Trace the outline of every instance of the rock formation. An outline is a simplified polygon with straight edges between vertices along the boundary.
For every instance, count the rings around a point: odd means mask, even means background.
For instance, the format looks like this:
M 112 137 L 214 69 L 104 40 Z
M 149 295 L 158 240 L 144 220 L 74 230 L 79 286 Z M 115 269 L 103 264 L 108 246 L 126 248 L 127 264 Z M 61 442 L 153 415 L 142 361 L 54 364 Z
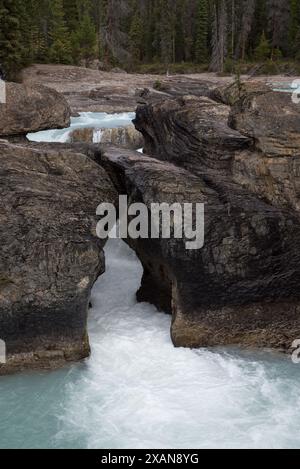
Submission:
M 0 367 L 0 374 L 31 368 L 44 368 L 60 366 L 67 361 L 80 359 L 89 355 L 89 346 L 86 328 L 87 313 L 91 289 L 96 279 L 104 270 L 103 242 L 96 237 L 96 208 L 102 201 L 113 202 L 116 194 L 112 185 L 104 170 L 87 156 L 76 151 L 49 145 L 16 145 L 0 142 L 0 334 L 0 338 L 6 342 L 8 357 L 7 364 Z
M 110 174 L 119 193 L 127 193 L 132 201 L 144 202 L 149 208 L 153 202 L 181 203 L 188 202 L 205 202 L 205 243 L 202 250 L 186 251 L 185 240 L 144 239 L 131 240 L 130 244 L 136 251 L 144 266 L 144 276 L 138 296 L 140 300 L 151 301 L 162 309 L 173 313 L 172 336 L 175 345 L 193 347 L 224 345 L 240 345 L 288 350 L 295 339 L 300 336 L 300 294 L 299 290 L 300 270 L 300 240 L 298 170 L 299 155 L 300 113 L 288 94 L 253 89 L 232 100 L 233 107 L 205 98 L 190 96 L 139 107 L 135 127 L 144 134 L 146 153 L 151 157 L 141 156 L 115 149 L 106 149 L 102 158 L 104 166 Z M 278 110 L 272 116 L 272 109 Z
M 173 315 L 171 334 L 175 345 L 189 347 L 240 345 L 288 350 L 294 340 L 300 336 L 300 246 L 299 199 L 300 111 L 287 94 L 273 92 L 259 84 L 235 85 L 225 88 L 217 88 L 209 97 L 190 95 L 175 98 L 164 92 L 162 102 L 154 91 L 138 93 L 141 102 L 135 123 L 138 132 L 125 138 L 123 130 L 104 131 L 100 142 L 114 142 L 139 147 L 140 143 L 132 143 L 141 131 L 147 156 L 119 147 L 86 144 L 94 134 L 93 130 L 76 131 L 70 144 L 11 143 L 0 139 L 0 338 L 7 343 L 8 363 L 0 367 L 0 374 L 31 368 L 56 367 L 89 354 L 86 320 L 91 289 L 96 279 L 104 270 L 103 242 L 96 237 L 96 208 L 102 202 L 116 203 L 117 194 L 127 194 L 131 202 L 143 202 L 150 211 L 152 203 L 203 203 L 205 207 L 205 243 L 201 250 L 186 249 L 187 235 L 180 239 L 127 239 L 141 260 L 144 270 L 141 287 L 137 293 L 138 300 L 152 302 L 160 309 Z M 68 126 L 70 111 L 64 99 L 47 88 L 8 85 L 8 104 L 0 106 L 0 136 L 18 138 L 26 132 Z
M 127 125 L 129 126 L 114 128 L 104 128 L 100 129 L 88 128 L 83 128 L 75 129 L 70 135 L 70 142 L 73 143 L 81 142 L 90 143 L 98 143 L 115 145 L 119 146 L 123 148 L 135 150 L 139 149 L 143 147 L 144 143 L 143 137 L 141 133 L 137 131 L 133 125 Z
M 69 127 L 71 111 L 67 102 L 63 96 L 54 90 L 40 85 L 25 85 L 13 83 L 6 83 L 6 103 L 0 103 L 0 137 L 4 137 L 20 135 L 25 135 L 29 132 L 35 132 L 55 128 L 62 128 Z

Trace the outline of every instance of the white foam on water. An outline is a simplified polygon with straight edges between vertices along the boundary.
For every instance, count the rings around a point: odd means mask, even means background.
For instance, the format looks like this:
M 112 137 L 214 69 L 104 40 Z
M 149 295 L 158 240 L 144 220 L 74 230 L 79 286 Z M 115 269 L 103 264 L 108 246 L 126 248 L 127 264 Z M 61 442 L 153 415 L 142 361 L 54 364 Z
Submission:
M 287 358 L 266 353 L 247 353 L 236 350 L 196 351 L 173 348 L 169 334 L 171 318 L 147 304 L 138 304 L 134 295 L 140 284 L 142 268 L 134 253 L 120 240 L 110 240 L 106 248 L 107 270 L 94 287 L 89 323 L 89 331 L 92 348 L 92 357 L 84 363 L 52 373 L 32 374 L 0 378 L 0 447 L 41 448 L 255 448 L 300 448 L 300 369 Z
M 129 125 L 135 117 L 135 113 L 127 113 L 113 114 L 101 113 L 83 112 L 77 117 L 71 117 L 71 126 L 66 129 L 56 129 L 27 134 L 27 138 L 31 141 L 40 142 L 55 142 L 64 143 L 68 142 L 71 131 L 80 128 L 94 128 L 99 129 L 100 127 L 105 128 L 123 127 Z
M 93 346 L 93 353 L 87 373 L 81 380 L 81 384 L 71 387 L 69 400 L 62 421 L 64 428 L 57 437 L 64 439 L 67 432 L 84 434 L 89 448 L 208 448 L 219 447 L 228 448 L 300 446 L 300 418 L 299 371 L 286 358 L 269 355 L 254 355 L 228 351 L 216 352 L 205 350 L 196 351 L 174 348 L 170 339 L 170 317 L 159 312 L 149 304 L 136 304 L 135 293 L 139 286 L 142 273 L 141 265 L 133 253 L 121 241 L 111 240 L 106 250 L 108 261 L 108 270 L 94 288 L 93 299 L 94 308 L 90 322 L 90 335 Z
M 93 136 L 93 143 L 99 144 L 100 143 L 101 143 L 103 132 L 101 129 L 94 129 Z

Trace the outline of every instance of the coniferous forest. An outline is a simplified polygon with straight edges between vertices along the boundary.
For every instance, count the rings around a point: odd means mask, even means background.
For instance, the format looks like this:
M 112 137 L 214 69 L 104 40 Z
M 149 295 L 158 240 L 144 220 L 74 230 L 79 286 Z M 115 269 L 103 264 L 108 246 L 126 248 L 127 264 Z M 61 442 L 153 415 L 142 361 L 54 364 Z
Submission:
M 231 67 L 232 62 L 258 61 L 267 60 L 274 61 L 287 58 L 295 60 L 300 59 L 300 0 L 0 0 L 0 62 L 7 75 L 13 75 L 17 69 L 34 62 L 71 64 L 80 65 L 97 59 L 107 65 L 120 66 L 133 69 L 142 64 L 159 63 L 163 64 L 192 63 L 207 66 L 213 71 L 221 72 Z

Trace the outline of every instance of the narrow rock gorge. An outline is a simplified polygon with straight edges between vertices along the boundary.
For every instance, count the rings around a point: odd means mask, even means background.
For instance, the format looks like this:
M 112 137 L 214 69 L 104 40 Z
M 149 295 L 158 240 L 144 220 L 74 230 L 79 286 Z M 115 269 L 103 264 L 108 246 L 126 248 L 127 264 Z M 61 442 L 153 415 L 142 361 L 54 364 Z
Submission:
M 143 262 L 144 274 L 138 297 L 141 301 L 150 301 L 162 309 L 173 313 L 172 336 L 176 346 L 196 347 L 222 345 L 241 345 L 255 347 L 267 347 L 288 350 L 294 339 L 300 335 L 299 254 L 300 232 L 298 207 L 299 201 L 299 108 L 292 102 L 290 94 L 275 92 L 256 83 L 251 83 L 238 88 L 234 85 L 214 92 L 215 100 L 205 97 L 188 96 L 141 106 L 137 109 L 136 128 L 144 135 L 146 156 L 141 158 L 130 152 L 121 152 L 117 149 L 106 149 L 103 154 L 104 166 L 113 176 L 118 191 L 129 195 L 131 201 L 143 202 L 150 208 L 151 203 L 164 202 L 170 203 L 205 202 L 205 246 L 200 251 L 186 251 L 184 240 L 142 239 L 129 242 Z M 216 99 L 226 95 L 226 100 Z

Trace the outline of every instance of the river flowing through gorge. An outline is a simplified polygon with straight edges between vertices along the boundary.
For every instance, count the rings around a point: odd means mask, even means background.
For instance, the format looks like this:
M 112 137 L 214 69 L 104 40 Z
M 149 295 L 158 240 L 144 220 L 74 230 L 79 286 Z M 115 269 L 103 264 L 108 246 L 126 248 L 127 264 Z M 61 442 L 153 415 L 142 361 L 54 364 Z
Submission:
M 0 378 L 0 448 L 257 448 L 297 448 L 300 444 L 300 365 L 293 364 L 289 357 L 269 352 L 253 352 L 234 349 L 208 350 L 175 349 L 170 338 L 171 317 L 157 311 L 155 307 L 145 303 L 138 304 L 135 295 L 141 281 L 142 267 L 134 252 L 120 240 L 110 240 L 105 247 L 107 270 L 94 286 L 89 320 L 89 331 L 92 353 L 90 360 L 54 372 L 30 373 Z M 65 141 L 68 130 L 43 133 L 44 140 Z M 101 116 L 113 125 L 125 125 L 133 116 Z M 92 115 L 81 115 L 74 123 L 91 126 Z M 94 116 L 98 127 L 104 127 L 98 116 Z

